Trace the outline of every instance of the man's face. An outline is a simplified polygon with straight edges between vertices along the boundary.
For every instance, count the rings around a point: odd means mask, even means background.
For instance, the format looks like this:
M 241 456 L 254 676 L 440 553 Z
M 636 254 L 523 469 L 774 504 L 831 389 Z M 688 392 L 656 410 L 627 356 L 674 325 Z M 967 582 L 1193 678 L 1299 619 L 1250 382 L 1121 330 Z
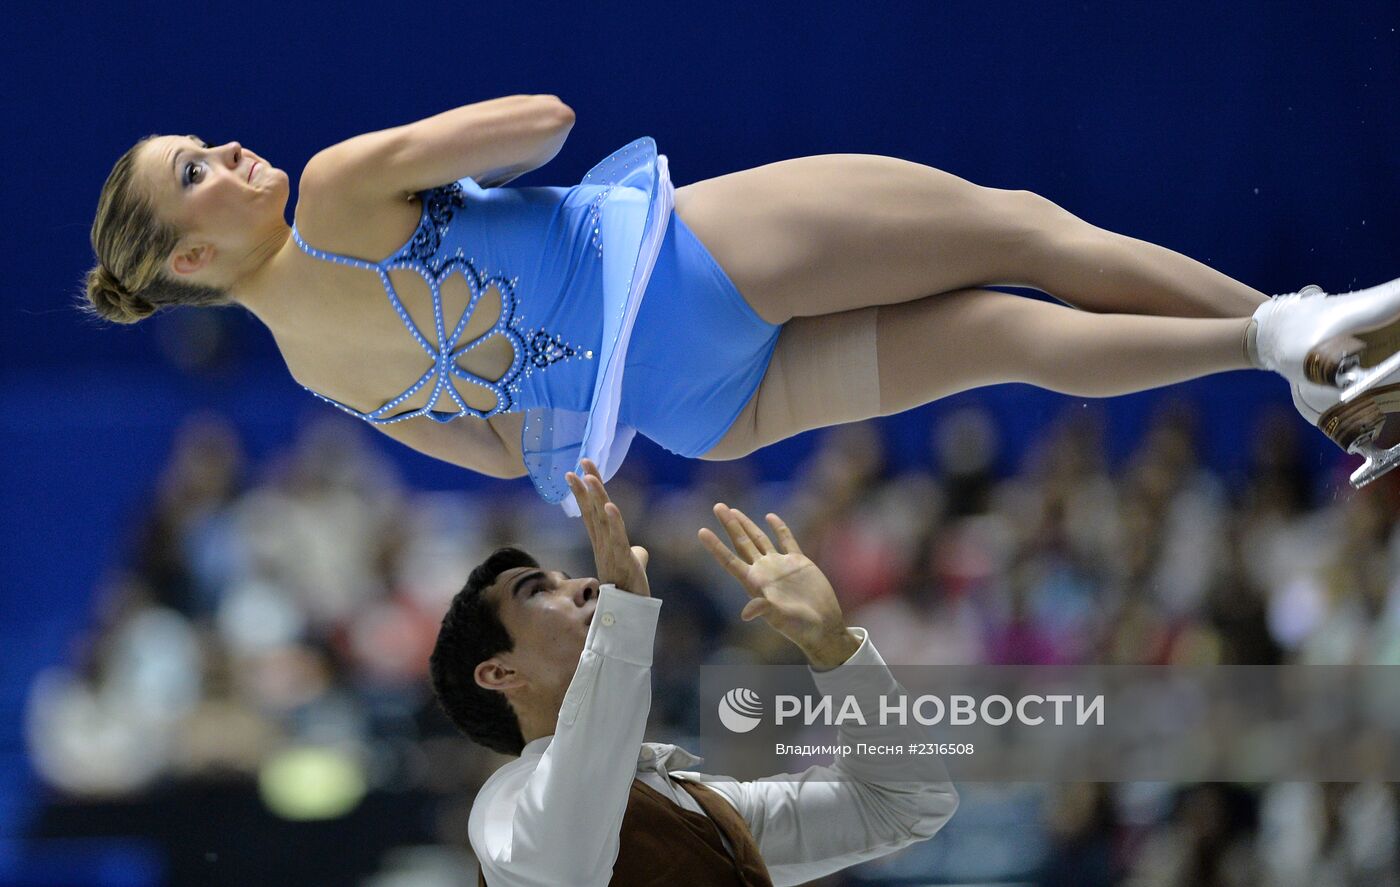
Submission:
M 496 606 L 501 621 L 513 641 L 513 650 L 499 654 L 477 668 L 477 681 L 485 686 L 482 668 L 495 659 L 513 672 L 516 686 L 527 686 L 542 697 L 556 696 L 560 703 L 576 670 L 598 598 L 599 584 L 596 578 L 571 578 L 565 573 L 527 566 L 509 569 L 501 573 L 485 594 Z

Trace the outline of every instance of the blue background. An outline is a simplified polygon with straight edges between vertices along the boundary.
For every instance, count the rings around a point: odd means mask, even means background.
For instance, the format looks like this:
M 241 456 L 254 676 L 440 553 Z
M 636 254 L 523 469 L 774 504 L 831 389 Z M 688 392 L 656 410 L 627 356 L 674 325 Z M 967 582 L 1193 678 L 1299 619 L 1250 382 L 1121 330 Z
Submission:
M 1036 190 L 1097 225 L 1175 248 L 1270 293 L 1318 282 L 1334 292 L 1400 275 L 1400 3 L 1390 0 L 1313 4 L 1257 1 L 1232 3 L 679 4 L 483 2 L 372 7 L 288 4 L 127 4 L 9 12 L 3 62 L 8 124 L 3 133 L 5 240 L 9 271 L 0 330 L 4 546 L 0 559 L 0 837 L 10 832 L 29 792 L 18 718 L 28 674 L 65 654 L 100 572 L 113 558 L 183 416 L 200 408 L 224 411 L 245 431 L 254 455 L 288 439 L 306 415 L 329 409 L 294 387 L 265 332 L 239 311 L 206 322 L 174 314 L 129 329 L 103 328 L 71 307 L 92 258 L 87 238 L 98 190 L 118 154 L 148 132 L 196 133 L 212 142 L 237 139 L 293 173 L 318 149 L 341 139 L 501 94 L 556 93 L 576 110 L 578 123 L 559 157 L 524 183 L 571 184 L 598 159 L 638 135 L 651 134 L 670 157 L 677 185 L 792 156 L 829 152 L 881 152 L 938 166 L 982 184 Z M 1206 459 L 1229 473 L 1243 466 L 1248 431 L 1259 410 L 1287 403 L 1286 388 L 1276 377 L 1239 373 L 1112 402 L 1106 412 L 1114 454 L 1125 453 L 1162 396 L 1189 397 L 1200 409 Z M 1018 386 L 964 395 L 990 404 L 1007 431 L 1007 460 L 1069 401 Z M 947 403 L 886 421 L 896 461 L 926 459 L 928 428 Z M 442 488 L 493 483 L 392 447 L 411 483 Z M 647 444 L 633 452 L 660 482 L 683 482 L 690 467 Z M 780 475 L 811 442 L 798 439 L 755 456 L 761 472 Z M 206 348 L 219 354 L 191 371 L 170 356 Z M 1338 457 L 1318 434 L 1312 456 L 1322 469 Z

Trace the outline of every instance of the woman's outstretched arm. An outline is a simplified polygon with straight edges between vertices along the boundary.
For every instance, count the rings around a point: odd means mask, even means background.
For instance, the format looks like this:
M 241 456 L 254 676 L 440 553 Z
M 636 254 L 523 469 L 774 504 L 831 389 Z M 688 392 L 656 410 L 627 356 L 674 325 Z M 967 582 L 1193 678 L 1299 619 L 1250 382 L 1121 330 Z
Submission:
M 573 110 L 553 95 L 518 95 L 470 104 L 409 124 L 358 136 L 322 150 L 308 164 L 302 178 L 302 191 L 323 184 L 332 186 L 340 196 L 362 197 L 372 201 L 388 197 L 399 198 L 466 177 L 488 184 L 499 184 L 545 164 L 559 152 L 575 120 Z

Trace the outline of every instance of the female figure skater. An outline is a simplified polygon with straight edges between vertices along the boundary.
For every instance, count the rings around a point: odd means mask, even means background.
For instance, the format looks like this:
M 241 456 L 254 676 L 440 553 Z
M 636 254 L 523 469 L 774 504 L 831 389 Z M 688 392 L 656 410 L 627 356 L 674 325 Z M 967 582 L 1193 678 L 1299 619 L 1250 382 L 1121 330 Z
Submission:
M 610 478 L 636 430 L 683 456 L 728 460 L 805 430 L 898 412 L 971 387 L 1018 380 L 1075 396 L 1109 396 L 1251 366 L 1279 371 L 1293 383 L 1299 409 L 1344 447 L 1369 454 L 1362 482 L 1400 461 L 1400 446 L 1381 451 L 1373 442 L 1387 412 L 1400 412 L 1394 353 L 1400 345 L 1400 282 L 1326 299 L 1315 287 L 1275 300 L 1170 250 L 1094 228 L 1033 193 L 982 188 L 935 169 L 886 157 L 834 154 L 786 161 L 672 189 L 665 159 L 643 138 L 602 162 L 576 188 L 499 188 L 556 156 L 574 121 L 573 111 L 553 96 L 517 96 L 472 104 L 405 126 L 360 136 L 318 153 L 303 170 L 293 226 L 285 221 L 289 176 L 235 141 L 212 147 L 191 136 L 149 137 L 121 157 L 103 188 L 91 237 L 99 262 L 87 275 L 91 310 L 112 321 L 132 323 L 168 306 L 241 304 L 269 327 L 294 378 L 313 392 L 421 452 L 493 476 L 529 474 L 542 495 L 576 513 L 563 476 L 588 457 Z M 977 288 L 999 282 L 1031 286 L 1064 299 L 1072 308 Z

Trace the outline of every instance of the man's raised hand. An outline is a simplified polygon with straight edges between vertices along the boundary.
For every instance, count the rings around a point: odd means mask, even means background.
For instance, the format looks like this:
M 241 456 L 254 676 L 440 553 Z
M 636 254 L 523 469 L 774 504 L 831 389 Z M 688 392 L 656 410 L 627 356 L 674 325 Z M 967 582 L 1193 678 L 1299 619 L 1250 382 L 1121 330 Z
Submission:
M 830 583 L 813 562 L 802 553 L 790 530 L 775 513 L 766 516 L 780 544 L 776 547 L 766 534 L 746 515 L 721 503 L 713 510 L 732 541 L 733 552 L 710 529 L 699 530 L 700 540 L 717 562 L 739 581 L 751 598 L 740 615 L 746 621 L 760 617 L 804 651 L 814 668 L 831 669 L 845 662 L 859 646 L 859 639 L 848 630 Z
M 621 513 L 616 505 L 610 501 L 596 466 L 591 460 L 583 460 L 581 466 L 584 472 L 582 477 L 572 472 L 566 473 L 566 480 L 578 503 L 594 554 L 598 581 L 603 584 L 612 584 L 623 591 L 649 598 L 649 586 L 646 574 L 648 554 L 643 547 L 630 545 Z

